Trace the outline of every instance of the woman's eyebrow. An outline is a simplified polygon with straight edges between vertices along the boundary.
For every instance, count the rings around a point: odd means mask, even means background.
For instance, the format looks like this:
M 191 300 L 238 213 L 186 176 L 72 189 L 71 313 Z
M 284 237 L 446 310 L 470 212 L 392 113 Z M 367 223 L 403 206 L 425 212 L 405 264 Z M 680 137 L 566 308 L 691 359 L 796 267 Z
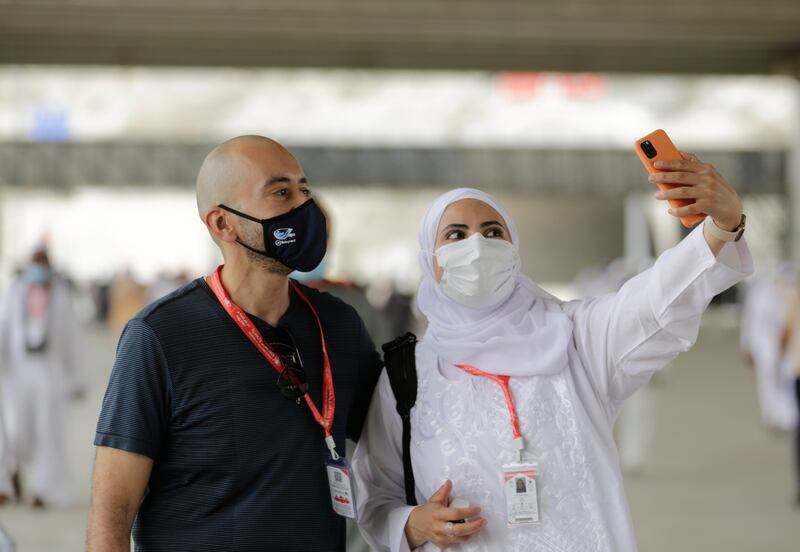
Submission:
M 503 225 L 501 222 L 494 220 L 490 220 L 492 221 L 486 221 L 481 223 L 480 227 L 483 228 L 495 225 L 503 227 Z
M 464 224 L 458 224 L 454 223 L 446 226 L 442 231 L 445 231 L 452 228 L 453 229 L 469 229 L 468 225 Z

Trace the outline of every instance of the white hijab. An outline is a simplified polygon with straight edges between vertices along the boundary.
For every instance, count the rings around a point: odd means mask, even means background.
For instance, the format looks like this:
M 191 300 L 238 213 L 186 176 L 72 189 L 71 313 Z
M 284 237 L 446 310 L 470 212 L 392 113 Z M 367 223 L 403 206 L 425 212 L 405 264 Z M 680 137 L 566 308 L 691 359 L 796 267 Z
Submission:
M 493 198 L 479 189 L 459 188 L 446 193 L 435 200 L 424 217 L 419 236 L 420 250 L 419 259 L 423 274 L 417 297 L 419 309 L 427 317 L 428 327 L 422 341 L 441 359 L 450 364 L 471 364 L 483 371 L 497 375 L 521 376 L 550 375 L 561 372 L 568 365 L 567 351 L 572 335 L 572 322 L 561 308 L 559 301 L 543 290 L 517 269 L 516 286 L 511 295 L 500 304 L 478 309 L 462 305 L 447 297 L 435 279 L 432 259 L 438 227 L 443 213 L 450 204 L 463 199 L 476 199 L 493 207 L 503 218 L 509 231 L 512 243 L 519 254 L 519 234 L 510 214 Z

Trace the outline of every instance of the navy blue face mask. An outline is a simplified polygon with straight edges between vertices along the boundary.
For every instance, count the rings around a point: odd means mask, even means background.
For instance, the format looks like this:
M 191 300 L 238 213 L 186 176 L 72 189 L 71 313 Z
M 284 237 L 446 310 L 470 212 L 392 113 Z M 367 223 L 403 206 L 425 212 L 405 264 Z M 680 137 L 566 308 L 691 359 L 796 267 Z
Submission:
M 238 240 L 239 244 L 251 251 L 276 260 L 296 271 L 309 272 L 317 267 L 325 255 L 327 246 L 327 229 L 325 215 L 312 198 L 298 207 L 280 215 L 266 219 L 259 219 L 220 204 L 219 207 L 240 217 L 262 224 L 265 251 L 256 249 Z

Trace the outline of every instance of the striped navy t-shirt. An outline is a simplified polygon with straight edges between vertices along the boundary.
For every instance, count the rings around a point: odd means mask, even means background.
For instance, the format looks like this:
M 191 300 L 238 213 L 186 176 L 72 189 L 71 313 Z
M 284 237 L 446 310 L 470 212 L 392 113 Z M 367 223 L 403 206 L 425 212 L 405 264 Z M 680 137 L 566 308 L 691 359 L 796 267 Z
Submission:
M 137 550 L 178 552 L 201 551 L 344 551 L 345 522 L 332 510 L 324 464 L 327 455 L 322 428 L 314 420 L 305 402 L 298 404 L 283 397 L 276 385 L 277 374 L 223 309 L 204 280 L 198 279 L 144 309 L 128 323 L 121 337 L 97 427 L 95 444 L 146 455 L 154 460 L 152 474 L 132 531 Z M 381 367 L 380 359 L 361 320 L 352 307 L 326 293 L 302 287 L 320 316 L 332 367 L 336 402 L 333 435 L 342 454 L 346 436 L 357 441 Z M 304 362 L 311 397 L 321 408 L 322 356 L 319 331 L 315 317 L 300 298 L 293 295 L 289 308 L 278 324 L 291 334 Z M 265 335 L 272 329 L 261 319 L 250 317 Z

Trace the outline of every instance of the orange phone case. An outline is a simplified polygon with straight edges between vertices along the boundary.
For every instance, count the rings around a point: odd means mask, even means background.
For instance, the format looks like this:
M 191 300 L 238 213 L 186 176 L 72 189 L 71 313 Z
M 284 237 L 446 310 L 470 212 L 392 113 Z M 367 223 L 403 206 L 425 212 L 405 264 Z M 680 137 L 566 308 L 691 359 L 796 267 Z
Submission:
M 664 130 L 659 129 L 641 138 L 635 142 L 635 150 L 637 155 L 644 165 L 649 174 L 664 172 L 654 168 L 653 162 L 663 160 L 681 160 L 682 156 Z M 706 218 L 706 214 L 696 214 L 680 218 L 681 223 L 687 228 L 691 228 Z M 686 199 L 673 199 L 668 201 L 672 207 L 675 208 L 693 204 L 696 200 Z M 646 155 L 641 145 L 647 141 L 655 150 L 655 156 L 651 158 Z M 666 190 L 680 186 L 676 185 L 658 183 L 658 187 L 662 190 Z

